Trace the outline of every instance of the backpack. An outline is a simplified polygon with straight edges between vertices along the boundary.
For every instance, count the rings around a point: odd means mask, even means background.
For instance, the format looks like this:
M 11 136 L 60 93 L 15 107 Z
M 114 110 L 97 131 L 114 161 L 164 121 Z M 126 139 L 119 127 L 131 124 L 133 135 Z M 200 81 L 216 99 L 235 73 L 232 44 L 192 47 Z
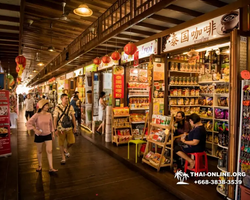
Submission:
M 69 128 L 73 127 L 73 124 L 71 119 L 69 115 L 68 114 L 70 109 L 70 105 L 66 105 L 68 106 L 64 109 L 64 111 L 58 106 L 57 106 L 60 111 L 61 109 L 62 113 L 57 122 L 57 126 L 58 124 L 58 123 L 62 117 L 62 119 L 61 124 L 62 128 Z M 67 111 L 65 114 L 66 109 Z

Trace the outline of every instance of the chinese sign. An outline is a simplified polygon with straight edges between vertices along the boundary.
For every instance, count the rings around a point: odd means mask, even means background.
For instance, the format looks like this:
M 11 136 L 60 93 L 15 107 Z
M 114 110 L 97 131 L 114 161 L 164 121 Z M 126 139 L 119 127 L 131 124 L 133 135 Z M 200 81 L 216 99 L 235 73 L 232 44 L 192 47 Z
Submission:
M 214 18 L 190 27 L 189 28 L 178 31 L 166 36 L 163 39 L 163 52 L 165 52 L 188 46 L 195 44 L 200 43 L 225 36 L 233 30 L 239 28 L 239 12 L 238 10 L 225 14 L 225 15 Z
M 10 122 L 9 97 L 9 91 L 1 90 L 0 93 L 0 157 L 2 156 L 11 155 L 11 151 L 10 134 Z
M 157 44 L 158 44 L 157 40 L 153 40 L 153 41 L 146 43 L 137 47 L 137 48 L 139 52 L 139 59 L 143 58 L 148 57 L 153 54 L 157 54 Z M 129 59 L 127 54 L 124 52 L 122 52 L 121 55 L 121 63 L 124 63 L 129 62 L 134 60 L 134 56 L 130 59 Z
M 114 98 L 124 98 L 124 68 L 121 66 L 115 66 L 113 71 L 114 73 Z

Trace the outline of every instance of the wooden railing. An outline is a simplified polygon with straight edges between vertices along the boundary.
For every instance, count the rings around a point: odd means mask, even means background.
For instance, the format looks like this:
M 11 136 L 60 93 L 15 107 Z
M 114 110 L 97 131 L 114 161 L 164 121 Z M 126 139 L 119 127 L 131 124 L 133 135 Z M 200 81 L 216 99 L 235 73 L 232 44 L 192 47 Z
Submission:
M 153 6 L 160 2 L 168 0 L 118 0 L 109 8 L 87 29 L 81 34 L 60 54 L 55 58 L 54 58 L 52 62 L 55 70 L 63 65 L 67 64 L 67 60 L 72 60 L 82 52 L 85 52 L 89 50 L 89 44 L 94 43 L 97 45 L 103 41 L 102 39 L 109 34 L 116 31 L 120 27 L 149 9 Z M 44 70 L 40 75 L 45 75 Z

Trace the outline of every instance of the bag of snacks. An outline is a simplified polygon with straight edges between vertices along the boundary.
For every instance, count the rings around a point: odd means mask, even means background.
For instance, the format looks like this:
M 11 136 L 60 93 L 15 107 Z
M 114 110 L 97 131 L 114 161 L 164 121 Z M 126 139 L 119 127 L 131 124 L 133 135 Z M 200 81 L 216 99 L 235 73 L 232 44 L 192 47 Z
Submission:
M 219 108 L 215 109 L 215 118 L 218 119 L 224 119 L 225 115 L 223 110 L 221 109 L 217 109 Z
M 184 101 L 183 98 L 178 98 L 177 103 L 177 105 L 184 105 Z
M 184 103 L 184 105 L 189 105 L 190 103 L 190 99 L 189 98 L 185 98 Z
M 213 98 L 211 97 L 206 97 L 206 105 L 212 106 L 213 104 Z

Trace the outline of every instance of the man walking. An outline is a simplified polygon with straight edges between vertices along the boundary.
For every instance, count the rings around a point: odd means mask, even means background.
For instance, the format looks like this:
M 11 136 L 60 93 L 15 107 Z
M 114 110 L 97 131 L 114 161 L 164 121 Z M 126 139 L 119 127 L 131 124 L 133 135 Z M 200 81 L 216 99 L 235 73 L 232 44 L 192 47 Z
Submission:
M 27 122 L 29 117 L 30 119 L 34 114 L 34 108 L 35 102 L 33 98 L 32 99 L 30 94 L 28 94 L 27 97 L 24 102 L 26 110 L 25 115 Z
M 62 93 L 61 98 L 62 103 L 56 106 L 54 113 L 54 127 L 56 127 L 55 132 L 55 133 L 59 138 L 59 145 L 62 158 L 61 163 L 62 165 L 66 163 L 66 157 L 69 157 L 70 155 L 68 151 L 71 146 L 75 143 L 75 138 L 74 134 L 76 131 L 76 124 L 75 113 L 74 108 L 70 105 L 69 104 L 69 99 L 67 94 L 63 94 Z M 65 149 L 64 145 L 65 139 L 67 142 L 67 146 Z

